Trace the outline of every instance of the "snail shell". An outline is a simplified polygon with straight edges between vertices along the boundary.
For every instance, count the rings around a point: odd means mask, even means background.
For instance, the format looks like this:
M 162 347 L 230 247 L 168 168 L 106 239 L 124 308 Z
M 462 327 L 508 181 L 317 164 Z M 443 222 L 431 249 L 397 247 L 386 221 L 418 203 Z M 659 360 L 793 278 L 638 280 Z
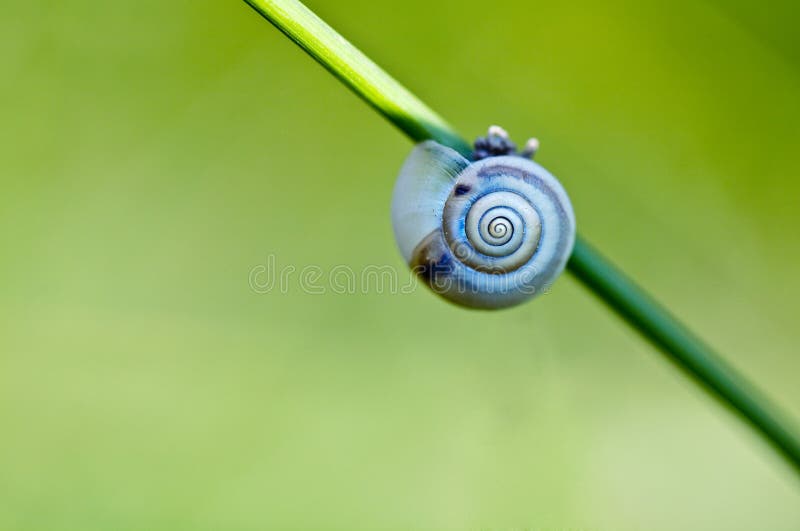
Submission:
M 415 273 L 434 291 L 452 302 L 473 308 L 498 308 L 516 305 L 539 294 L 552 284 L 562 271 L 571 253 L 575 238 L 575 217 L 569 198 L 558 180 L 542 167 L 531 160 L 517 155 L 489 156 L 473 163 L 454 150 L 432 140 L 417 145 L 407 159 L 397 179 L 392 198 L 392 221 L 397 243 L 404 258 Z

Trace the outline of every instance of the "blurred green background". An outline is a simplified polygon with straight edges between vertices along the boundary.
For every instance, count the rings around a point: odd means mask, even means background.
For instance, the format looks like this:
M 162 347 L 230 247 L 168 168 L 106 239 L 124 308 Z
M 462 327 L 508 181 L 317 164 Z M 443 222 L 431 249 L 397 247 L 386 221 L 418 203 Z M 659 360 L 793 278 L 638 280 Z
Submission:
M 418 288 L 413 294 L 307 294 L 294 279 L 284 292 L 254 293 L 248 275 L 272 254 L 281 268 L 387 265 L 406 271 L 393 242 L 388 209 L 393 180 L 411 144 L 241 1 L 39 2 L 10 1 L 0 19 L 0 457 L 0 529 L 9 530 L 499 529 L 799 529 L 800 482 L 758 438 L 663 359 L 567 274 L 537 302 L 497 314 L 461 310 Z M 572 196 L 581 232 L 679 314 L 796 418 L 800 415 L 799 357 L 800 161 L 800 16 L 796 1 L 547 2 L 543 1 L 380 2 L 313 0 L 309 5 L 471 138 L 498 122 L 520 141 L 535 134 L 543 144 L 537 160 L 560 177 Z

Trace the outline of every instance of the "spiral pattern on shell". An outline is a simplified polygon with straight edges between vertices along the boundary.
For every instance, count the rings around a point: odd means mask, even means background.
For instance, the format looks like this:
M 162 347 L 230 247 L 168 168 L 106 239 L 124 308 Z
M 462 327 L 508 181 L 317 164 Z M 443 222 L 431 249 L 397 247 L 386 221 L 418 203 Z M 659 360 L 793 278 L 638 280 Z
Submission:
M 392 207 L 393 224 L 397 241 L 403 255 L 414 271 L 432 289 L 452 302 L 476 308 L 497 308 L 515 305 L 540 293 L 550 285 L 562 271 L 573 247 L 575 234 L 575 219 L 569 199 L 560 183 L 542 167 L 530 160 L 516 156 L 493 156 L 472 163 L 453 150 L 431 140 L 417 146 L 406 161 L 395 186 Z

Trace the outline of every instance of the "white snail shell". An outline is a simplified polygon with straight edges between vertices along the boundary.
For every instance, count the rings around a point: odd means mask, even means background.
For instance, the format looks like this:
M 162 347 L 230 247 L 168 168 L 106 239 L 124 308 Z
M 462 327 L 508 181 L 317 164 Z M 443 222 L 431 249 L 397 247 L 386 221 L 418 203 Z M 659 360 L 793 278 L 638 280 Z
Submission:
M 575 237 L 575 217 L 569 198 L 558 180 L 542 167 L 529 159 L 513 155 L 491 156 L 473 163 L 454 150 L 433 141 L 425 141 L 415 147 L 403 166 L 395 185 L 392 202 L 392 220 L 397 243 L 406 262 L 434 291 L 452 302 L 473 308 L 500 308 L 518 304 L 539 294 L 552 284 L 563 270 L 573 248 Z

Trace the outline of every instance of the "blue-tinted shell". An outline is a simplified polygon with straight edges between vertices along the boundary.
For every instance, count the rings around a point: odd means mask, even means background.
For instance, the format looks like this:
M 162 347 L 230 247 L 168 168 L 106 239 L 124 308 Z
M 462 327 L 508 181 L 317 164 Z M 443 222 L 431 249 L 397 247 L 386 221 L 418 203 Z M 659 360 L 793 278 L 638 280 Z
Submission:
M 473 308 L 498 308 L 516 305 L 539 294 L 552 284 L 562 271 L 573 248 L 575 236 L 575 217 L 569 198 L 558 180 L 541 166 L 524 157 L 509 155 L 491 157 L 472 163 L 455 151 L 433 141 L 426 141 L 416 146 L 405 162 L 395 185 L 392 202 L 392 219 L 396 240 L 404 259 L 430 288 L 452 302 Z

